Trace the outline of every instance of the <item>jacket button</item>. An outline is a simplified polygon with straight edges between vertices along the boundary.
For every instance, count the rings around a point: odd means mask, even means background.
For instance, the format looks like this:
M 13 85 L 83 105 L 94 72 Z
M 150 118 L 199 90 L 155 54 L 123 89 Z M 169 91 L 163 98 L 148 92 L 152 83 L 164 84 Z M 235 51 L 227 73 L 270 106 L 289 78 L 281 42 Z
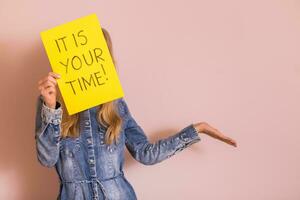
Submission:
M 91 144 L 92 143 L 91 139 L 87 139 L 88 144 Z
M 94 160 L 92 159 L 90 159 L 89 162 L 90 164 L 94 164 Z
M 89 121 L 86 121 L 85 124 L 88 125 L 90 124 Z

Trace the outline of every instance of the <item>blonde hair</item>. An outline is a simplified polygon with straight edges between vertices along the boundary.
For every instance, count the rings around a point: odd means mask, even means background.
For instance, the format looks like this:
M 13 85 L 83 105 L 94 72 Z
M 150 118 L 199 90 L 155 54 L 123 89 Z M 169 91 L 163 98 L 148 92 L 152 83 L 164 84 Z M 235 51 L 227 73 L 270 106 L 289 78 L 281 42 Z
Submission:
M 107 144 L 111 144 L 116 141 L 120 133 L 122 124 L 122 118 L 120 117 L 116 103 L 116 101 L 109 101 L 111 102 L 104 103 L 100 105 L 96 115 L 98 123 L 106 127 L 105 142 Z M 68 137 L 78 137 L 80 133 L 79 126 L 79 112 L 72 115 L 68 115 L 63 99 L 59 90 L 57 90 L 57 100 L 61 103 L 63 114 L 61 125 L 61 135 L 63 138 Z M 116 67 L 115 60 L 113 56 L 113 51 L 111 38 L 108 32 L 105 28 L 101 28 L 106 41 L 113 61 Z

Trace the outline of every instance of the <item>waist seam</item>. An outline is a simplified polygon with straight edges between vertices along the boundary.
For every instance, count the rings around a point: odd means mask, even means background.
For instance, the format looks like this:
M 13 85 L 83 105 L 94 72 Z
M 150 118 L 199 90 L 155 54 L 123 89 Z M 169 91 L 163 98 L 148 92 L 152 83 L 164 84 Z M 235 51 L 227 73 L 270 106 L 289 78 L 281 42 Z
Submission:
M 96 178 L 86 179 L 81 180 L 67 181 L 64 180 L 62 181 L 59 181 L 64 184 L 67 183 L 90 183 L 98 181 L 103 182 L 115 179 L 121 176 L 124 177 L 124 173 L 121 173 L 113 177 L 105 179 Z

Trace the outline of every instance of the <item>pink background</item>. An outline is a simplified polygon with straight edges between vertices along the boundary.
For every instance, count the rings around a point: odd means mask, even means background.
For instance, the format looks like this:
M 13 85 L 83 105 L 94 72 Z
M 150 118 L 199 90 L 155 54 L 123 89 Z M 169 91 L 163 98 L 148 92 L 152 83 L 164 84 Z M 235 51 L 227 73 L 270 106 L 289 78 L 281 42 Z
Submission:
M 125 173 L 135 189 L 140 200 L 165 199 L 179 200 L 186 199 L 225 200 L 300 200 L 300 128 L 299 124 L 300 108 L 300 58 L 300 2 L 295 0 L 254 0 L 250 1 L 228 0 L 200 1 L 196 0 L 178 1 L 165 0 L 139 1 L 100 1 L 86 0 L 46 1 L 36 0 L 18 1 L 2 0 L 0 7 L 0 21 L 1 25 L 0 40 L 1 91 L 0 190 L 0 199 L 19 200 L 54 200 L 58 193 L 58 178 L 54 169 L 43 167 L 37 162 L 34 138 L 34 122 L 36 98 L 38 94 L 37 81 L 49 71 L 50 67 L 39 36 L 39 32 L 52 27 L 95 12 L 98 16 L 103 27 L 108 29 L 112 37 L 120 78 L 130 110 L 151 141 L 171 135 L 193 122 L 205 121 L 218 129 L 238 142 L 238 149 L 204 135 L 201 135 L 202 141 L 157 165 L 145 166 L 136 162 L 126 151 L 126 160 Z

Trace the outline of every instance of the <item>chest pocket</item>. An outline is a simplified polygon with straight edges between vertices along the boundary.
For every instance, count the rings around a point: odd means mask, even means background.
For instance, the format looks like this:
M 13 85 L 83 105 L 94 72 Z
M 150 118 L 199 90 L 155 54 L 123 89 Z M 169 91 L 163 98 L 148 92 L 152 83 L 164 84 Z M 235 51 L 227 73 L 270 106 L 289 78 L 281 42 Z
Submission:
M 77 178 L 82 174 L 80 171 L 80 165 L 79 161 L 82 159 L 80 153 L 81 155 L 81 145 L 80 138 L 71 138 L 70 137 L 63 139 L 61 142 L 60 148 L 60 152 L 62 160 L 62 170 L 64 175 L 64 179 L 67 180 L 73 180 Z
M 73 138 L 69 137 L 64 139 L 63 139 L 60 146 L 60 151 L 62 154 L 62 155 L 70 158 L 74 158 L 77 153 L 77 152 L 81 150 L 80 140 L 79 136 L 78 138 Z

